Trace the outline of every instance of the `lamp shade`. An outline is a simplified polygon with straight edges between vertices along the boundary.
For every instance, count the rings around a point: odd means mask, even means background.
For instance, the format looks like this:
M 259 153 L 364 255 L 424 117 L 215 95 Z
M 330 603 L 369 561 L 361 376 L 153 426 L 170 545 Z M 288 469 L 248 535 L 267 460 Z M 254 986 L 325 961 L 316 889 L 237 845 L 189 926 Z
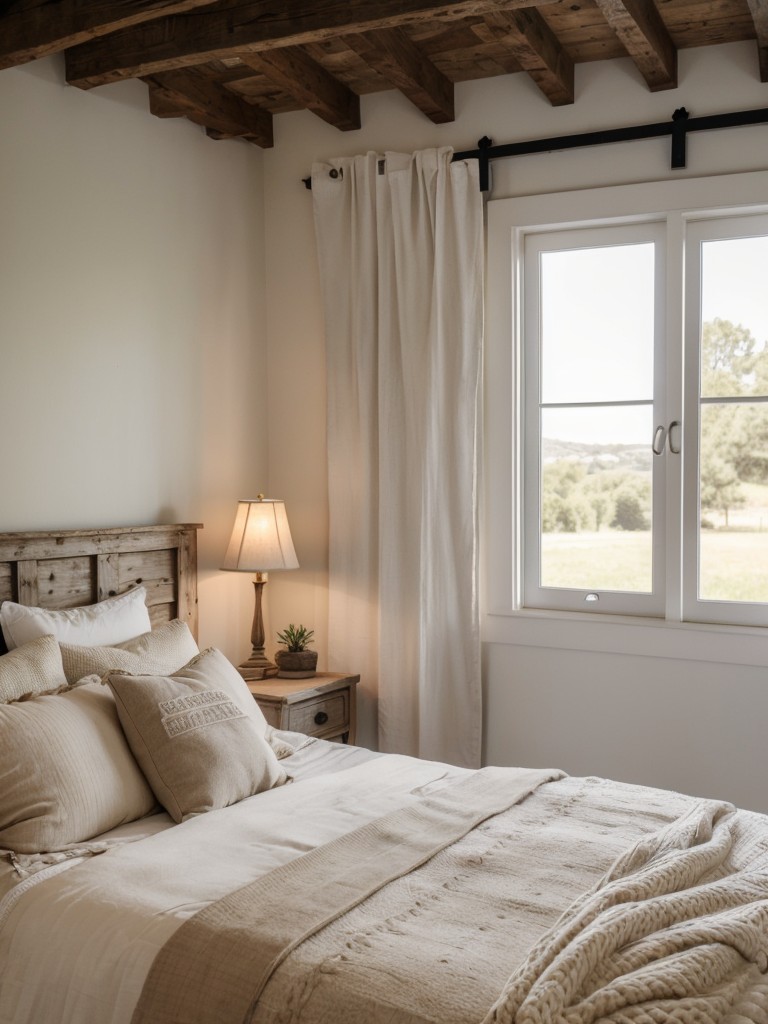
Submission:
M 249 572 L 296 569 L 299 565 L 290 533 L 284 501 L 259 497 L 255 499 L 239 500 L 233 529 L 222 567 L 225 570 Z

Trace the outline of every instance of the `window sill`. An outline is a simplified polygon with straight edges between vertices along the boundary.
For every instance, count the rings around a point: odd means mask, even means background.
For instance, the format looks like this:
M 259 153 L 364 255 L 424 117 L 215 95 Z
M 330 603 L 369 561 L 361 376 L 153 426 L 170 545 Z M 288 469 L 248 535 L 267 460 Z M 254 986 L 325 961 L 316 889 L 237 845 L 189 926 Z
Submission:
M 508 614 L 484 614 L 482 618 L 482 642 L 492 644 L 516 645 L 632 656 L 768 667 L 768 628 L 756 627 L 670 622 L 654 619 L 585 614 L 532 609 L 524 609 Z

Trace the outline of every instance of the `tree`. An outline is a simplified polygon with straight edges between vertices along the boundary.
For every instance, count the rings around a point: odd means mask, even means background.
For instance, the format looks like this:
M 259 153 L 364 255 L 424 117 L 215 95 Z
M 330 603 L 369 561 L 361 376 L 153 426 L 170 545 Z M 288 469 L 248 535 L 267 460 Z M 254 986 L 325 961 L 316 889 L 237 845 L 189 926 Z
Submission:
M 768 480 L 768 409 L 763 405 L 707 404 L 702 410 L 700 454 L 702 509 L 722 511 L 727 527 L 730 510 L 745 503 L 741 483 L 750 481 L 764 483 Z M 726 320 L 717 318 L 703 325 L 701 359 L 702 395 L 713 398 L 768 395 L 768 346 L 759 347 L 749 330 Z
M 575 488 L 586 476 L 586 469 L 581 463 L 570 459 L 561 459 L 545 464 L 543 470 L 544 486 L 547 491 L 556 494 L 566 500 L 573 492 Z
M 595 530 L 599 531 L 604 522 L 608 521 L 611 510 L 611 502 L 606 494 L 598 493 L 592 493 L 587 499 L 593 512 L 595 523 Z
M 702 447 L 701 460 L 701 484 L 700 499 L 702 509 L 713 509 L 723 512 L 726 528 L 729 524 L 729 513 L 732 508 L 745 504 L 745 499 L 741 491 L 741 483 L 733 463 L 723 459 L 719 453 Z
M 650 528 L 650 522 L 646 510 L 648 506 L 637 490 L 624 489 L 616 495 L 614 516 L 611 522 L 611 526 L 618 529 L 629 531 L 642 531 Z

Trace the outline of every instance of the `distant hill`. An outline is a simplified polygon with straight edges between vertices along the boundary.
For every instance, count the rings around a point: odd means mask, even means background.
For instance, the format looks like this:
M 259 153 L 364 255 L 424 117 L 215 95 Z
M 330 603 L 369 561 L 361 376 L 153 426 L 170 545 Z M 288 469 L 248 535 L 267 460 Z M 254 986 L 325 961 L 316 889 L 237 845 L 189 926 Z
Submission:
M 653 456 L 649 444 L 592 444 L 551 439 L 542 439 L 542 456 L 544 464 L 561 460 L 574 461 L 597 466 L 603 469 L 621 469 L 634 472 L 645 472 L 650 471 Z

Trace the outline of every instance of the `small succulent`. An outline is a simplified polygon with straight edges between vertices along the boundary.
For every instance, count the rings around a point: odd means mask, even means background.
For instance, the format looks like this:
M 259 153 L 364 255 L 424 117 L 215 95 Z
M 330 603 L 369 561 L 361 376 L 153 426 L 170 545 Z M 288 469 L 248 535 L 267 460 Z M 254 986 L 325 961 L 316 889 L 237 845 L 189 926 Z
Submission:
M 292 623 L 281 632 L 277 632 L 277 640 L 291 652 L 298 652 L 306 650 L 308 645 L 313 642 L 314 631 L 308 629 L 302 625 L 295 626 Z

